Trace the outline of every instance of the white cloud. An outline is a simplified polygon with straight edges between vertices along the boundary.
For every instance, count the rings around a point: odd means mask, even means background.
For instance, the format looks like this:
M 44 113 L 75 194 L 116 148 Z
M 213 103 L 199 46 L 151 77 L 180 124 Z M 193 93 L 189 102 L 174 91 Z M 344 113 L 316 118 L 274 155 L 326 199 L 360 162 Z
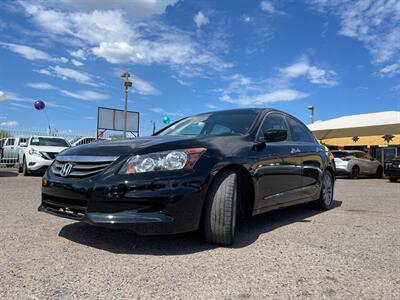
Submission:
M 362 42 L 369 51 L 372 57 L 373 63 L 380 63 L 387 62 L 400 56 L 400 6 L 398 1 L 384 1 L 368 0 L 358 1 L 336 0 L 326 1 L 328 0 L 309 0 L 316 8 L 322 12 L 329 12 L 339 17 L 340 21 L 340 27 L 339 34 Z
M 210 109 L 217 109 L 217 106 L 213 104 L 209 103 L 206 103 L 205 106 Z
M 99 85 L 93 81 L 92 77 L 88 74 L 84 72 L 69 68 L 67 68 L 61 67 L 57 65 L 55 66 L 51 66 L 47 69 L 43 69 L 35 70 L 37 72 L 45 75 L 52 76 L 64 79 L 64 80 L 69 79 L 75 80 L 77 82 L 83 84 L 95 86 Z
M 379 72 L 382 76 L 383 75 L 391 76 L 395 74 L 400 73 L 400 65 L 399 63 L 395 63 L 386 66 L 379 70 Z
M 88 11 L 95 10 L 119 10 L 123 11 L 128 14 L 130 18 L 133 18 L 137 20 L 143 19 L 152 15 L 163 14 L 168 6 L 171 6 L 178 2 L 178 0 L 117 0 L 110 1 L 98 0 L 85 1 L 67 0 L 63 0 L 64 4 L 72 8 L 76 8 L 81 9 Z
M 151 83 L 144 80 L 136 76 L 134 76 L 132 80 L 133 81 L 133 85 L 132 86 L 133 90 L 139 94 L 144 95 L 159 95 L 160 93 Z
M 44 82 L 37 82 L 35 83 L 28 83 L 27 86 L 35 89 L 47 90 L 56 89 L 54 86 L 48 83 Z
M 79 67 L 83 65 L 83 63 L 77 60 L 73 59 L 71 61 L 73 65 Z
M 64 95 L 70 97 L 81 100 L 91 101 L 96 100 L 104 100 L 109 98 L 109 96 L 105 94 L 100 93 L 93 91 L 86 90 L 82 91 L 76 91 L 72 92 L 67 90 L 62 90 L 59 92 Z
M 8 121 L 5 121 L 0 123 L 0 126 L 13 127 L 15 127 L 19 125 L 20 124 L 16 121 L 12 120 Z
M 336 72 L 329 70 L 325 70 L 311 65 L 307 57 L 303 56 L 298 61 L 291 65 L 285 68 L 280 69 L 281 74 L 289 78 L 296 78 L 302 76 L 306 76 L 311 83 L 323 86 L 333 86 L 337 84 L 336 77 Z
M 84 60 L 86 60 L 86 54 L 84 50 L 82 49 L 78 49 L 74 51 L 73 50 L 69 50 L 68 53 L 73 57 L 77 59 Z
M 243 16 L 243 20 L 245 23 L 249 23 L 252 22 L 252 18 L 251 17 L 246 15 L 247 16 Z
M 28 46 L 19 44 L 9 43 L 0 42 L 0 45 L 9 50 L 20 55 L 25 58 L 32 61 L 37 60 L 42 60 L 56 62 L 60 62 L 65 63 L 69 61 L 65 57 L 57 58 L 51 56 L 47 53 L 41 50 Z
M 308 96 L 308 94 L 296 90 L 290 89 L 283 89 L 274 91 L 261 93 L 249 96 L 246 96 L 237 98 L 233 98 L 228 95 L 224 95 L 220 97 L 222 101 L 235 104 L 242 106 L 252 106 L 263 105 L 265 104 L 286 101 L 291 101 L 295 100 L 302 99 Z
M 276 12 L 276 10 L 272 2 L 270 1 L 268 1 L 264 0 L 266 1 L 261 1 L 260 6 L 262 10 L 266 12 L 271 13 L 271 14 Z
M 30 2 L 22 2 L 22 6 L 30 19 L 42 30 L 42 34 L 47 38 L 55 40 L 71 38 L 78 40 L 84 45 L 78 49 L 69 51 L 70 55 L 81 60 L 85 58 L 87 53 L 100 57 L 113 64 L 162 64 L 167 65 L 177 72 L 180 76 L 192 77 L 207 74 L 209 70 L 220 71 L 228 68 L 232 65 L 225 62 L 216 55 L 217 50 L 209 47 L 211 41 L 195 41 L 191 32 L 187 32 L 154 19 L 133 23 L 121 9 L 109 10 L 95 10 L 65 11 L 53 9 L 49 2 L 37 4 Z M 175 3 L 175 1 L 155 1 L 150 0 L 147 4 L 151 7 L 163 7 L 162 12 L 167 5 Z M 199 17 L 199 25 L 205 25 L 206 17 Z M 103 6 L 118 7 L 113 1 L 103 1 L 111 3 Z M 137 2 L 144 5 L 144 0 Z
M 183 114 L 179 112 L 173 112 L 167 111 L 164 109 L 160 107 L 153 107 L 155 108 L 150 108 L 149 110 L 156 113 L 162 114 L 168 116 L 176 116 L 180 117 L 184 115 Z
M 202 11 L 199 11 L 194 17 L 193 19 L 198 29 L 199 29 L 203 26 L 209 23 L 209 20 L 207 16 L 206 17 Z

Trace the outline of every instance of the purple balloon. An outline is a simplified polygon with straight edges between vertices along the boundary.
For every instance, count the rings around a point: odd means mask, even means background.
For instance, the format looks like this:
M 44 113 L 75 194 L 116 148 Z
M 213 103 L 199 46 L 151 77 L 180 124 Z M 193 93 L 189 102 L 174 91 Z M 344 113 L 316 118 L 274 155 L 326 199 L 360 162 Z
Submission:
M 43 110 L 45 107 L 45 103 L 43 101 L 39 100 L 38 100 L 34 102 L 34 105 L 35 109 L 39 110 Z

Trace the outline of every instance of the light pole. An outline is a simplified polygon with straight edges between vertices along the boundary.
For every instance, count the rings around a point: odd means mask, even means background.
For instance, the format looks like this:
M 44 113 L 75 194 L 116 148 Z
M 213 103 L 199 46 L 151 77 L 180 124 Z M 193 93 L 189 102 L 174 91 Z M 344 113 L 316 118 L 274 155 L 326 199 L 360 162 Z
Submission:
M 310 119 L 312 125 L 314 122 L 314 117 L 315 107 L 313 106 L 307 106 L 307 109 L 310 110 Z
M 129 87 L 132 87 L 132 81 L 129 80 L 130 75 L 129 72 L 125 72 L 120 76 L 125 79 L 124 82 L 125 91 L 124 106 L 124 133 L 123 135 L 125 139 L 127 136 L 127 116 L 128 98 L 128 91 Z

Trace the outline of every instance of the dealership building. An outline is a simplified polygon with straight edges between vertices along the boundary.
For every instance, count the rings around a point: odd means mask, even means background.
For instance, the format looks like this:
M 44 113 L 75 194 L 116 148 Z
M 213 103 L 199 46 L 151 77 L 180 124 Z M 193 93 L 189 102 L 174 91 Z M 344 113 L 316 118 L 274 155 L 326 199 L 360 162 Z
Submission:
M 332 149 L 345 149 L 362 150 L 367 152 L 377 159 L 382 162 L 389 160 L 400 154 L 400 111 L 388 111 L 382 112 L 346 116 L 324 121 L 316 122 L 308 126 L 321 143 Z

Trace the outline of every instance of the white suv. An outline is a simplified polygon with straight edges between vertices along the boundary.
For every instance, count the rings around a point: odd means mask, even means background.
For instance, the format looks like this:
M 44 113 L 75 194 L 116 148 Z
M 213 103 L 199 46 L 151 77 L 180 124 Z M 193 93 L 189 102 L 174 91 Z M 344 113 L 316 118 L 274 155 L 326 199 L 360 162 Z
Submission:
M 380 179 L 383 175 L 383 167 L 379 161 L 373 158 L 365 152 L 356 150 L 335 150 L 330 152 L 334 155 L 334 159 L 336 167 L 336 175 L 340 176 L 343 175 L 347 176 L 351 178 L 356 179 L 361 175 L 372 175 Z
M 52 163 L 57 154 L 70 146 L 67 140 L 61 137 L 47 136 L 32 136 L 29 140 L 25 149 L 25 151 L 20 151 L 18 160 L 19 164 L 19 172 L 25 175 L 35 172 L 45 172 Z

